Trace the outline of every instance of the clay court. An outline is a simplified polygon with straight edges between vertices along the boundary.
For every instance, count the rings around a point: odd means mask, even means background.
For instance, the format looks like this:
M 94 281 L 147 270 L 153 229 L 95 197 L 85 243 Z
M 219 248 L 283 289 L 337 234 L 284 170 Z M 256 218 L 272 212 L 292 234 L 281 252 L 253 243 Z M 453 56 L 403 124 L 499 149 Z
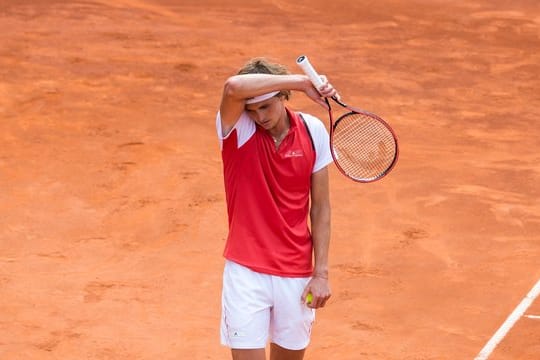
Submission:
M 0 358 L 9 360 L 90 359 L 229 359 L 229 350 L 219 345 L 220 288 L 227 223 L 221 160 L 214 122 L 223 82 L 251 57 L 265 56 L 288 65 L 296 73 L 295 57 L 305 53 L 348 102 L 376 113 L 392 124 L 400 140 L 400 158 L 395 170 L 381 181 L 362 185 L 346 179 L 331 165 L 332 234 L 330 275 L 333 295 L 327 307 L 319 311 L 306 360 L 439 360 L 474 359 L 540 278 L 540 4 L 535 0 L 446 0 L 314 1 L 122 0 L 108 1 L 0 0 Z M 540 299 L 535 298 L 490 354 L 489 360 L 540 359 Z M 317 115 L 326 123 L 328 113 L 301 94 L 293 94 L 289 107 Z

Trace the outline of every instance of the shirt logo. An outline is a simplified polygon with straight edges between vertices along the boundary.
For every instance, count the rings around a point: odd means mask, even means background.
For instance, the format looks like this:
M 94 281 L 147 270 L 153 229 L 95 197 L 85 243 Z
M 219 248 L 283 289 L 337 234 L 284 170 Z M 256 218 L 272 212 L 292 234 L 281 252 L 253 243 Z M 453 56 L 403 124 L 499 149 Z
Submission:
M 298 157 L 303 157 L 304 155 L 303 151 L 301 150 L 288 150 L 284 155 L 285 158 Z

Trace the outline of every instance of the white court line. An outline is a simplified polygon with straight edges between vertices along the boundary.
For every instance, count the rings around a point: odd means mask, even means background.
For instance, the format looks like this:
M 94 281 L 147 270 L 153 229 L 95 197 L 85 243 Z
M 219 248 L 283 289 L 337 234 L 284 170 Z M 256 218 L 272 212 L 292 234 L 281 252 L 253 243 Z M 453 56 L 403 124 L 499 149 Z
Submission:
M 526 317 L 532 319 L 540 319 L 540 315 L 523 315 Z
M 540 279 L 531 290 L 520 303 L 510 315 L 502 325 L 475 358 L 475 360 L 486 360 L 490 355 L 499 343 L 502 340 L 517 321 L 525 312 L 529 306 L 533 303 L 540 293 Z

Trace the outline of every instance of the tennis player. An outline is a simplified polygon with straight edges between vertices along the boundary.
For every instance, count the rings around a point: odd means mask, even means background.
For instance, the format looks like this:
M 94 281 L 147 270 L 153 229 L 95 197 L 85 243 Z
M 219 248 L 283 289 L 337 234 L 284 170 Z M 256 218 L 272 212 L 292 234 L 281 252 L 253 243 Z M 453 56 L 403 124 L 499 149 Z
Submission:
M 265 347 L 270 341 L 270 360 L 303 360 L 305 350 L 309 343 L 316 308 L 324 307 L 331 294 L 328 278 L 328 256 L 330 233 L 330 214 L 328 165 L 332 160 L 326 128 L 320 120 L 310 115 L 293 111 L 285 105 L 293 90 L 302 92 L 315 102 L 326 108 L 323 97 L 338 96 L 336 91 L 324 76 L 321 89 L 315 89 L 307 76 L 289 73 L 285 67 L 263 58 L 257 58 L 250 61 L 235 75 L 226 80 L 216 124 L 221 147 L 229 226 L 229 232 L 224 251 L 225 263 L 223 278 L 221 336 L 222 344 L 231 348 L 233 360 L 265 360 Z

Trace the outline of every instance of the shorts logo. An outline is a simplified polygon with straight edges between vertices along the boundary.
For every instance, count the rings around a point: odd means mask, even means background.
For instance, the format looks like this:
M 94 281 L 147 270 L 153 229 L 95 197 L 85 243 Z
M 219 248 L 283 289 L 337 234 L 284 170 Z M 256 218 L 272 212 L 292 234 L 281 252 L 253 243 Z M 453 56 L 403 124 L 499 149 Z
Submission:
M 284 155 L 285 158 L 298 157 L 303 157 L 304 155 L 303 151 L 301 150 L 288 150 Z
M 234 338 L 244 337 L 247 335 L 244 332 L 236 330 L 233 330 L 230 332 L 230 336 Z

